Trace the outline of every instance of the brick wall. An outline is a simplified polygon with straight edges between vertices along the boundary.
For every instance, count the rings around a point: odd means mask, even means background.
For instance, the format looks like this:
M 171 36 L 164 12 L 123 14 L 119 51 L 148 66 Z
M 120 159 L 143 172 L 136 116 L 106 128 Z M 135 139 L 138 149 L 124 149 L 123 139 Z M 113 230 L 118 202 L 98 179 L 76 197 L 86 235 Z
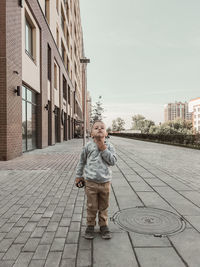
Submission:
M 0 3 L 0 83 L 0 160 L 8 160 L 16 157 L 22 155 L 22 97 L 15 94 L 14 89 L 27 81 L 22 81 L 22 36 L 21 13 L 21 8 L 18 4 L 18 1 L 8 0 L 1 0 Z M 41 92 L 37 97 L 37 145 L 39 149 L 48 146 L 48 111 L 44 108 L 48 101 L 47 85 L 48 81 L 48 75 L 47 71 L 48 67 L 47 52 L 48 43 L 51 48 L 52 57 L 51 58 L 51 90 L 50 99 L 51 103 L 54 103 L 54 92 L 53 83 L 54 85 L 53 64 L 55 58 L 60 68 L 60 111 L 61 113 L 63 103 L 62 102 L 63 95 L 62 84 L 63 86 L 62 77 L 64 76 L 67 82 L 67 86 L 69 86 L 73 92 L 75 90 L 69 77 L 47 23 L 37 0 L 25 0 L 40 29 L 40 64 L 41 68 L 40 73 L 40 78 Z M 50 110 L 51 112 L 51 145 L 55 144 L 55 122 L 53 110 L 54 110 L 54 104 L 51 104 Z M 60 129 L 59 134 L 59 141 L 63 142 L 63 133 L 64 129 L 59 120 Z M 73 137 L 73 123 L 71 119 L 70 137 L 68 133 L 68 138 Z

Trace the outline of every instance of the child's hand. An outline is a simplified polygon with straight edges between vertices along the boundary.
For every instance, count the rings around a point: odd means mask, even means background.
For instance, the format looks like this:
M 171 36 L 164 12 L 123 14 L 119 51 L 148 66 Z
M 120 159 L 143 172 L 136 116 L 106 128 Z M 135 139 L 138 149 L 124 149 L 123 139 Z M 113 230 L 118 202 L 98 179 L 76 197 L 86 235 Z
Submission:
M 106 138 L 99 138 L 101 139 L 97 139 L 96 141 L 97 147 L 98 145 L 99 150 L 103 151 L 107 148 L 104 142 L 104 139 Z
M 84 183 L 84 178 L 83 177 L 79 177 L 75 179 L 75 183 L 77 187 L 79 183 L 82 182 Z

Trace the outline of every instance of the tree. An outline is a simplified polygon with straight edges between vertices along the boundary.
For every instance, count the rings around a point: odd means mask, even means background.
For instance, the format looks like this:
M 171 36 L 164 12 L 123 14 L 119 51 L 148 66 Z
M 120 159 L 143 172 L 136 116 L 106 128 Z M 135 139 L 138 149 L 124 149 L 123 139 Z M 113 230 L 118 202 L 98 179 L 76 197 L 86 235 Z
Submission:
M 112 131 L 121 131 L 125 129 L 124 127 L 125 123 L 125 122 L 122 118 L 118 117 L 117 119 L 112 121 Z
M 193 132 L 192 121 L 189 121 L 178 119 L 174 121 L 170 121 L 160 124 L 162 125 L 150 127 L 149 133 L 154 134 L 179 134 L 188 135 L 193 134 Z
M 132 118 L 132 129 L 135 130 L 141 130 L 142 124 L 143 126 L 143 122 L 145 119 L 146 118 L 142 115 L 140 114 L 136 114 L 138 115 L 134 115 Z
M 124 125 L 125 125 L 125 121 L 121 118 L 119 116 L 116 120 L 118 131 L 125 130 Z
M 110 133 L 112 131 L 111 127 L 108 127 L 106 131 L 108 132 L 106 133 Z
M 112 131 L 117 131 L 117 125 L 116 120 L 113 120 L 112 123 Z
M 143 133 L 149 133 L 150 128 L 156 124 L 151 120 L 147 120 L 143 115 L 139 114 L 138 114 L 132 117 L 132 129 L 135 130 L 140 130 L 142 134 Z
M 91 116 L 91 122 L 93 125 L 95 121 L 102 120 L 103 116 L 102 115 L 104 111 L 104 108 L 101 106 L 103 105 L 101 99 L 103 97 L 99 96 L 98 99 L 98 100 L 95 104 L 92 109 Z

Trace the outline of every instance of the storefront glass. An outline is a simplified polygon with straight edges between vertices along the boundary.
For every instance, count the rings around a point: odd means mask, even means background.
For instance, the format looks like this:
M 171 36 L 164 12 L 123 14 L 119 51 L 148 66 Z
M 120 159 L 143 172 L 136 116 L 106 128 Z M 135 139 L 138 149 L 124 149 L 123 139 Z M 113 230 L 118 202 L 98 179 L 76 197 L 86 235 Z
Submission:
M 25 86 L 23 86 L 22 97 L 22 146 L 23 152 L 35 149 L 36 147 L 36 94 Z

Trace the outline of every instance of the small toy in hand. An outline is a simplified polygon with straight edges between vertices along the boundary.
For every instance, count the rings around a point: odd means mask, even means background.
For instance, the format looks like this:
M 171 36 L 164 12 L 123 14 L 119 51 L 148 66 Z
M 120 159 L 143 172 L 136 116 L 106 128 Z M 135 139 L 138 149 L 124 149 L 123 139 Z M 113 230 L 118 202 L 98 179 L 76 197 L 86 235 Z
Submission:
M 86 181 L 82 180 L 80 181 L 75 185 L 79 188 L 81 188 L 85 186 L 85 182 Z

